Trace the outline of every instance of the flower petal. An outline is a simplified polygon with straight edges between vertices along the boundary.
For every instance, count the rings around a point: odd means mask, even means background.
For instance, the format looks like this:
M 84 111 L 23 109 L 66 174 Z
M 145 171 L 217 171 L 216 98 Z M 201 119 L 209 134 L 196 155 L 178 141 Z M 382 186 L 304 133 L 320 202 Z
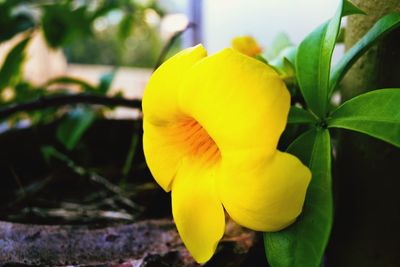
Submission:
M 223 236 L 225 224 L 224 211 L 215 189 L 214 177 L 218 167 L 203 165 L 199 161 L 186 158 L 182 163 L 180 167 L 177 175 L 173 182 L 172 189 L 172 207 L 174 219 L 179 233 L 186 247 L 197 262 L 202 263 L 208 261 L 214 253 L 219 241 Z
M 179 104 L 182 110 L 200 123 L 219 147 L 223 157 L 224 153 L 242 150 L 249 150 L 253 153 L 254 148 L 263 154 L 274 154 L 279 138 L 285 127 L 290 104 L 290 95 L 284 83 L 273 69 L 255 59 L 251 58 L 231 49 L 226 49 L 222 51 L 204 59 L 195 64 L 187 74 L 179 100 Z
M 183 78 L 194 64 L 206 56 L 207 52 L 202 45 L 197 45 L 197 46 L 183 50 L 163 63 L 154 73 L 148 83 L 144 92 L 142 106 L 145 119 L 157 125 L 168 123 L 175 119 L 176 113 L 177 111 L 179 113 L 177 102 L 181 83 Z
M 144 129 L 143 142 L 144 151 L 147 163 L 155 179 L 165 191 L 169 191 L 173 178 L 175 175 L 180 161 L 183 156 L 184 151 L 177 149 L 175 145 L 177 141 L 175 121 L 182 115 L 177 104 L 178 100 L 179 91 L 181 87 L 182 78 L 192 66 L 202 58 L 206 56 L 206 51 L 200 44 L 198 46 L 184 50 L 168 60 L 155 71 L 148 84 L 145 90 L 142 103 L 143 109 L 143 127 Z
M 249 36 L 240 36 L 233 39 L 232 38 L 231 44 L 233 49 L 238 51 L 244 54 L 249 56 L 254 57 L 260 54 L 262 51 L 261 47 L 259 46 L 257 42 L 253 37 Z
M 266 231 L 277 231 L 291 224 L 301 212 L 305 197 L 306 190 L 311 178 L 311 173 L 308 168 L 301 163 L 297 158 L 289 154 L 278 151 L 274 156 L 268 159 L 262 159 L 256 160 L 251 164 L 242 165 L 241 169 L 235 168 L 238 162 L 234 160 L 223 161 L 221 168 L 221 177 L 218 177 L 218 188 L 221 200 L 226 210 L 233 220 L 240 224 L 253 230 Z

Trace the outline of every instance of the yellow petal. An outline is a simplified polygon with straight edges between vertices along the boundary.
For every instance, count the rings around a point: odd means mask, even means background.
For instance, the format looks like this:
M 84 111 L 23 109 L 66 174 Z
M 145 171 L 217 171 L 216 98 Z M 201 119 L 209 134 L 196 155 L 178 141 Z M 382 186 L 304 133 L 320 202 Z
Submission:
M 208 261 L 214 253 L 219 241 L 223 236 L 225 224 L 223 207 L 216 193 L 214 180 L 215 174 L 219 165 L 208 166 L 194 159 L 186 158 L 181 165 L 172 187 L 172 202 L 173 216 L 179 233 L 186 247 L 197 262 L 202 263 Z
M 158 68 L 152 76 L 145 90 L 142 103 L 143 109 L 143 127 L 144 129 L 143 142 L 144 151 L 147 163 L 154 177 L 164 190 L 169 191 L 172 180 L 178 168 L 179 162 L 183 155 L 184 151 L 176 148 L 176 136 L 177 132 L 175 123 L 182 115 L 177 104 L 179 92 L 181 88 L 182 79 L 193 65 L 202 58 L 206 56 L 206 50 L 200 45 L 195 47 L 184 50 L 171 58 Z
M 249 36 L 240 36 L 233 38 L 231 44 L 233 49 L 234 49 L 244 54 L 249 56 L 254 57 L 262 52 L 261 48 L 253 37 Z
M 222 202 L 226 210 L 233 220 L 240 224 L 253 230 L 266 231 L 275 231 L 280 230 L 294 222 L 296 218 L 301 212 L 304 201 L 306 190 L 311 178 L 311 174 L 308 168 L 301 163 L 297 158 L 287 153 L 278 152 L 271 158 L 255 160 L 250 164 L 243 166 L 239 169 L 234 166 L 239 163 L 234 160 L 228 161 L 222 161 L 221 172 L 221 176 L 217 178 L 218 184 L 218 188 Z
M 180 86 L 183 78 L 194 64 L 206 56 L 207 53 L 202 44 L 194 47 L 183 50 L 172 57 L 160 66 L 154 73 L 148 83 L 144 92 L 142 107 L 144 115 L 144 119 L 156 124 L 164 124 L 172 121 L 179 112 L 177 104 L 177 99 L 181 88 Z
M 182 111 L 188 114 L 200 123 L 220 148 L 222 156 L 226 153 L 234 153 L 245 150 L 250 151 L 259 150 L 259 154 L 274 154 L 280 136 L 285 127 L 290 103 L 290 95 L 284 83 L 275 71 L 266 65 L 231 49 L 226 49 L 218 53 L 204 59 L 195 64 L 187 74 L 183 86 L 179 102 Z

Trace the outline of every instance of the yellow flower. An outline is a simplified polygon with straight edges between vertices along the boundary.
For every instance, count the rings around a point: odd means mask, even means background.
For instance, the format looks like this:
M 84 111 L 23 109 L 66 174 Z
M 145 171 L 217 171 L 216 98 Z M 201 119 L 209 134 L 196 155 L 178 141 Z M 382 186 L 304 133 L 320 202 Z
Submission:
M 225 223 L 224 208 L 234 221 L 248 228 L 261 231 L 277 231 L 293 223 L 301 211 L 311 175 L 310 171 L 294 156 L 277 150 L 278 140 L 285 127 L 290 103 L 290 97 L 285 85 L 273 69 L 258 61 L 228 48 L 208 57 L 204 48 L 199 45 L 180 52 L 166 62 L 153 74 L 144 93 L 143 102 L 144 150 L 147 163 L 156 181 L 166 191 L 172 191 L 172 211 L 177 228 L 184 243 L 195 259 L 201 263 L 209 260 L 224 232 Z
M 249 36 L 242 36 L 238 37 L 235 37 L 231 42 L 232 48 L 244 54 L 249 56 L 254 57 L 258 55 L 262 52 L 261 48 L 253 37 Z

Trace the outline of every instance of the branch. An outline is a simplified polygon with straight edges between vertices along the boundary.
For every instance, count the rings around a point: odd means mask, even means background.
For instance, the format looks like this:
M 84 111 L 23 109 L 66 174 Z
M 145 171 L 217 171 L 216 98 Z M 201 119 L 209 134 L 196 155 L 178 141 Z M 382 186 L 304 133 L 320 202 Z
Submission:
M 121 259 L 139 259 L 143 258 L 148 254 L 162 255 L 167 253 L 172 249 L 169 247 L 176 248 L 179 252 L 184 252 L 184 248 L 179 238 L 172 221 L 168 220 L 150 220 L 130 224 L 98 229 L 92 229 L 88 226 L 80 226 L 56 225 L 52 226 L 23 224 L 4 222 L 0 221 L 0 264 L 13 263 L 36 265 L 45 265 L 49 266 L 60 265 L 93 264 L 100 264 L 109 261 Z
M 145 220 L 124 225 L 118 225 L 105 228 L 98 228 L 88 225 L 37 225 L 23 224 L 0 221 L 0 265 L 13 264 L 19 264 L 41 266 L 71 265 L 126 266 L 123 262 L 127 260 L 133 263 L 127 266 L 185 266 L 189 267 L 199 266 L 193 260 L 183 245 L 172 221 L 168 219 L 159 219 L 157 220 Z M 218 266 L 230 266 L 234 267 L 245 266 L 246 259 L 259 254 L 251 253 L 252 248 L 257 246 L 257 237 L 254 232 L 243 229 L 229 221 L 226 235 L 219 244 L 216 254 L 207 266 L 211 267 Z M 153 264 L 145 263 L 150 260 Z M 121 265 L 115 264 L 120 261 Z
M 127 99 L 119 97 L 112 97 L 82 93 L 82 94 L 59 95 L 45 96 L 28 102 L 11 104 L 1 107 L 0 108 L 0 119 L 3 119 L 12 115 L 15 113 L 23 111 L 29 111 L 47 108 L 52 107 L 57 107 L 67 105 L 77 104 L 81 103 L 95 105 L 102 105 L 110 107 L 118 106 L 132 108 L 137 109 L 141 109 L 141 100 L 135 99 Z

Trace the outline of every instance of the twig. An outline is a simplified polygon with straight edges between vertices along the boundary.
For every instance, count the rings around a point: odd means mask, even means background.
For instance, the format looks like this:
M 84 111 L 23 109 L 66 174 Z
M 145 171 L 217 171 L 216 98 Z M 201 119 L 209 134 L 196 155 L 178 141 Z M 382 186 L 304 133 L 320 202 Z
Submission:
M 52 147 L 48 147 L 47 150 L 51 155 L 53 157 L 67 165 L 72 171 L 79 175 L 83 177 L 87 177 L 91 181 L 101 186 L 105 189 L 112 193 L 116 196 L 118 201 L 122 204 L 129 207 L 134 210 L 138 212 L 142 211 L 143 207 L 140 206 L 129 199 L 124 193 L 119 186 L 115 185 L 107 180 L 107 179 L 101 176 L 94 172 L 86 170 L 86 169 L 78 165 L 72 160 L 69 157 L 58 151 Z
M 7 208 L 13 207 L 18 204 L 25 201 L 29 200 L 30 198 L 34 196 L 46 187 L 53 179 L 53 175 L 50 175 L 43 179 L 35 182 L 27 186 L 16 191 L 14 195 L 14 201 L 5 205 L 5 207 L 9 207 Z M 4 207 L 0 206 L 0 209 Z
M 25 197 L 26 193 L 25 190 L 22 184 L 21 180 L 17 174 L 12 166 L 9 166 L 9 168 L 13 177 L 15 178 L 16 182 L 18 185 L 22 193 L 22 195 L 24 195 Z
M 135 99 L 129 99 L 118 97 L 110 97 L 106 96 L 83 93 L 81 94 L 56 95 L 40 97 L 40 98 L 30 101 L 22 103 L 10 104 L 0 108 L 0 120 L 21 111 L 29 111 L 47 108 L 52 107 L 57 107 L 65 105 L 79 104 L 80 103 L 96 105 L 102 105 L 111 107 L 118 106 L 126 107 L 130 108 L 141 109 L 141 100 Z
M 133 221 L 135 217 L 123 210 L 116 211 L 112 210 L 97 210 L 99 209 L 91 210 L 87 209 L 84 205 L 80 207 L 75 209 L 55 208 L 42 208 L 36 207 L 23 209 L 18 215 L 26 216 L 27 213 L 30 216 L 35 215 L 36 217 L 40 217 L 48 219 L 62 219 L 62 220 L 70 223 L 75 222 L 97 222 L 101 220 L 114 221 Z
M 163 48 L 158 58 L 156 65 L 154 66 L 154 70 L 156 69 L 164 62 L 167 55 L 171 48 L 174 44 L 177 39 L 190 28 L 194 27 L 194 25 L 193 23 L 189 23 L 183 30 L 175 32 L 173 36 L 171 37 Z

